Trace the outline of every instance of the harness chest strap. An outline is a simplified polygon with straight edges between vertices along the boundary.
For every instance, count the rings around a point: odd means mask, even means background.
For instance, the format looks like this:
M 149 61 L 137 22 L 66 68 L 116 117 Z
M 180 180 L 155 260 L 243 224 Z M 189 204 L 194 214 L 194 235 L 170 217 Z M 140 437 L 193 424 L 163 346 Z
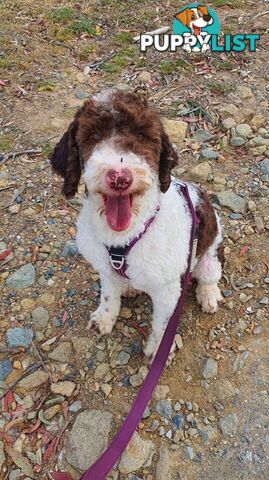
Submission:
M 179 322 L 187 292 L 189 282 L 191 278 L 191 267 L 194 261 L 193 256 L 195 249 L 195 239 L 197 238 L 199 221 L 192 203 L 187 186 L 183 184 L 180 187 L 186 200 L 191 213 L 192 221 L 189 252 L 187 266 L 183 279 L 182 291 L 174 311 L 168 323 L 157 352 L 154 358 L 148 373 L 144 381 L 130 411 L 116 435 L 109 446 L 97 460 L 82 476 L 80 480 L 104 480 L 106 476 L 116 463 L 130 440 L 142 416 L 165 365 L 172 346 Z M 51 474 L 54 480 L 71 480 L 70 476 L 65 473 L 55 472 Z

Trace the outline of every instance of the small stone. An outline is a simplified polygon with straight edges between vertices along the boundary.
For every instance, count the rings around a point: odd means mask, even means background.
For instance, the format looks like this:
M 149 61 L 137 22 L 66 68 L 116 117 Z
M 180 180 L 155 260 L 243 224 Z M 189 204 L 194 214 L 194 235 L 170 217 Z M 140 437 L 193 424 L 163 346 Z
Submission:
M 48 420 L 52 419 L 55 415 L 61 411 L 61 405 L 54 405 L 45 410 L 44 415 L 45 419 Z
M 195 459 L 194 458 L 194 455 L 193 448 L 189 446 L 187 446 L 183 449 L 185 450 L 186 457 L 191 460 Z
M 94 373 L 94 378 L 96 381 L 100 381 L 101 380 L 109 373 L 110 369 L 110 365 L 106 363 L 101 363 L 96 369 Z
M 261 333 L 262 331 L 262 327 L 260 326 L 258 326 L 254 328 L 253 333 L 255 335 L 257 335 Z
M 151 430 L 155 431 L 156 430 L 158 429 L 159 425 L 159 421 L 157 420 L 153 420 L 151 424 Z
M 3 359 L 5 360 L 0 360 L 0 381 L 2 381 L 6 379 L 6 378 L 12 370 L 12 364 L 10 360 L 8 359 Z
M 21 305 L 24 311 L 29 312 L 31 312 L 33 309 L 35 305 L 35 301 L 29 298 L 26 298 L 21 301 Z
M 20 212 L 21 206 L 20 204 L 15 204 L 13 205 L 12 205 L 8 207 L 8 211 L 13 215 L 18 214 Z
M 48 381 L 49 378 L 49 374 L 43 370 L 39 370 L 39 371 L 34 372 L 23 379 L 18 383 L 17 388 L 21 390 L 26 391 L 36 390 L 41 386 Z
M 259 299 L 259 303 L 262 305 L 268 305 L 269 303 L 269 298 L 267 297 L 263 297 L 260 301 Z
M 13 368 L 17 370 L 18 370 L 22 369 L 22 365 L 20 361 L 16 360 L 15 360 L 13 364 Z
M 42 305 L 48 306 L 48 307 L 54 304 L 55 300 L 55 296 L 52 294 L 47 293 L 42 295 L 39 298 L 39 303 Z
M 130 354 L 129 354 L 123 350 L 119 353 L 119 354 L 116 360 L 116 365 L 123 366 L 127 365 L 130 359 Z
M 130 383 L 133 387 L 137 387 L 141 385 L 142 385 L 143 381 L 143 379 L 141 375 L 142 374 L 136 373 L 138 374 L 131 375 L 129 378 Z
M 159 400 L 157 403 L 156 408 L 156 412 L 162 417 L 170 419 L 172 415 L 172 406 L 171 401 L 165 400 Z
M 171 120 L 167 118 L 163 118 L 162 120 L 164 127 L 165 130 L 169 137 L 171 142 L 177 144 L 177 145 L 182 144 L 187 132 L 188 125 L 186 122 L 182 121 L 175 120 Z
M 233 136 L 230 140 L 230 144 L 235 147 L 239 147 L 245 144 L 246 140 L 243 138 L 239 136 Z
M 253 99 L 253 94 L 250 88 L 243 85 L 240 85 L 237 89 L 236 93 L 240 98 L 242 100 L 248 100 Z
M 183 415 L 181 415 L 177 414 L 172 417 L 172 424 L 173 430 L 182 430 L 184 425 L 184 419 Z
M 192 402 L 186 401 L 185 404 L 188 410 L 188 411 L 192 411 L 193 409 L 193 407 Z
M 150 407 L 147 405 L 147 407 L 146 407 L 142 417 L 142 419 L 146 419 L 146 418 L 150 417 L 151 413 Z
M 67 462 L 80 472 L 84 472 L 90 465 L 92 465 L 106 447 L 108 443 L 110 431 L 111 431 L 113 417 L 111 413 L 107 411 L 93 410 L 86 410 L 78 415 L 72 428 L 67 438 L 65 457 Z
M 6 331 L 7 342 L 9 347 L 23 347 L 27 348 L 31 345 L 33 338 L 33 331 L 32 329 L 24 328 L 11 328 Z
M 236 132 L 239 137 L 245 138 L 249 138 L 252 134 L 253 133 L 251 127 L 247 124 L 238 124 L 236 128 Z
M 261 115 L 259 114 L 255 114 L 257 115 L 254 115 L 250 122 L 250 126 L 255 128 L 256 129 L 260 129 L 258 128 L 262 127 L 265 122 L 265 118 Z
M 23 399 L 23 405 L 22 403 L 23 407 L 27 410 L 29 410 L 34 406 L 34 402 L 32 396 L 29 394 L 27 394 Z
M 235 359 L 232 360 L 231 369 L 232 369 L 232 373 L 235 373 L 244 368 L 246 361 L 249 356 L 249 352 L 245 351 L 247 352 L 242 352 L 241 354 L 237 355 Z
M 251 211 L 255 211 L 256 209 L 256 205 L 254 201 L 250 200 L 248 202 L 248 210 Z
M 132 312 L 130 308 L 126 307 L 122 307 L 120 312 L 120 316 L 125 319 L 128 319 L 132 317 Z
M 203 162 L 201 163 L 200 163 L 191 169 L 190 172 L 191 177 L 194 181 L 201 182 L 207 181 L 208 178 L 211 172 L 211 167 L 209 163 L 207 162 Z
M 209 160 L 213 160 L 213 161 L 218 159 L 218 152 L 217 152 L 212 149 L 208 148 L 203 148 L 205 149 L 202 149 L 200 154 L 202 158 Z
M 262 171 L 265 175 L 269 175 L 269 158 L 267 158 L 265 159 L 260 162 L 259 161 L 259 165 Z
M 234 119 L 232 117 L 228 117 L 222 121 L 222 125 L 225 130 L 228 130 L 234 127 L 235 127 L 236 123 Z
M 219 426 L 223 434 L 229 436 L 234 436 L 237 432 L 239 425 L 239 423 L 237 415 L 233 413 L 229 413 L 223 417 L 219 420 Z
M 64 257 L 72 257 L 78 255 L 79 252 L 75 241 L 73 240 L 68 240 L 65 244 L 64 248 L 61 255 Z
M 180 402 L 176 402 L 174 406 L 174 410 L 177 412 L 181 410 L 181 403 Z
M 263 233 L 265 230 L 264 224 L 262 218 L 258 216 L 255 216 L 254 218 L 256 231 L 259 233 Z
M 169 386 L 165 385 L 157 385 L 154 391 L 154 393 L 153 395 L 156 400 L 164 400 L 169 393 L 170 389 Z
M 60 342 L 58 346 L 51 352 L 48 354 L 48 358 L 51 360 L 62 363 L 68 363 L 73 352 L 72 345 L 70 342 Z
M 219 112 L 226 117 L 230 116 L 229 115 L 235 118 L 236 117 L 238 116 L 239 110 L 234 104 L 225 104 L 219 108 Z
M 118 469 L 121 474 L 127 474 L 138 471 L 144 466 L 150 466 L 152 458 L 154 451 L 154 445 L 151 441 L 147 441 L 143 440 L 141 436 L 136 432 L 135 432 L 131 440 L 123 454 L 119 463 Z
M 4 447 L 4 445 L 3 441 L 0 440 L 0 473 L 2 469 L 2 468 L 5 463 L 6 459 Z
M 76 385 L 74 382 L 68 381 L 64 381 L 60 382 L 51 384 L 51 391 L 56 394 L 65 396 L 70 397 L 74 391 L 76 387 Z
M 78 400 L 74 402 L 70 405 L 69 404 L 68 410 L 73 413 L 77 413 L 80 409 L 81 411 L 82 406 L 82 402 L 79 400 Z
M 49 318 L 49 314 L 47 310 L 43 307 L 41 306 L 39 306 L 33 310 L 32 315 L 33 325 L 36 330 L 45 330 L 47 327 Z
M 227 191 L 220 192 L 215 194 L 221 206 L 227 207 L 231 209 L 233 212 L 238 213 L 242 213 L 244 212 L 246 207 L 246 203 L 245 199 L 231 191 L 225 190 Z
M 193 134 L 193 139 L 194 139 L 200 143 L 204 143 L 209 141 L 213 139 L 213 135 L 208 131 L 203 129 L 197 129 Z
M 146 71 L 142 71 L 142 73 L 141 71 L 137 77 L 137 80 L 142 82 L 149 83 L 151 80 L 151 73 Z
M 14 272 L 10 274 L 6 281 L 7 286 L 12 289 L 22 289 L 27 288 L 31 286 L 35 283 L 35 269 L 32 264 L 27 264 L 22 266 Z
M 202 375 L 204 379 L 208 379 L 216 377 L 218 372 L 218 364 L 213 358 L 209 358 L 205 360 L 202 369 Z

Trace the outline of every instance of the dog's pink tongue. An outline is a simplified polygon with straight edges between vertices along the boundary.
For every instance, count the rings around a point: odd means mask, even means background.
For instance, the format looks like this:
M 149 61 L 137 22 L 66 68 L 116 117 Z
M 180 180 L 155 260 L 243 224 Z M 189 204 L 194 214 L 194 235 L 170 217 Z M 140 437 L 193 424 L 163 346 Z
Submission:
M 120 231 L 124 230 L 129 226 L 131 219 L 131 195 L 125 195 L 123 196 L 117 196 L 113 197 L 109 196 L 106 199 L 106 205 L 105 212 L 108 223 L 111 228 L 116 231 Z

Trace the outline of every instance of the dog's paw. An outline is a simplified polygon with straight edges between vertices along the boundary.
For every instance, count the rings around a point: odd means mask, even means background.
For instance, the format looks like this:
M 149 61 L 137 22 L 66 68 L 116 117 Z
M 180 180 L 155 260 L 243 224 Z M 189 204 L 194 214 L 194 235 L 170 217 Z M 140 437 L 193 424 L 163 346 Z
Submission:
M 111 333 L 113 327 L 115 322 L 115 319 L 110 316 L 108 312 L 104 311 L 100 306 L 97 310 L 90 315 L 90 320 L 88 323 L 87 328 L 89 329 L 96 325 L 102 335 L 106 335 Z
M 215 313 L 217 310 L 218 305 L 218 301 L 222 301 L 222 296 L 219 287 L 215 284 L 211 285 L 198 285 L 196 291 L 196 297 L 198 302 L 201 306 L 202 307 L 202 311 L 206 313 Z

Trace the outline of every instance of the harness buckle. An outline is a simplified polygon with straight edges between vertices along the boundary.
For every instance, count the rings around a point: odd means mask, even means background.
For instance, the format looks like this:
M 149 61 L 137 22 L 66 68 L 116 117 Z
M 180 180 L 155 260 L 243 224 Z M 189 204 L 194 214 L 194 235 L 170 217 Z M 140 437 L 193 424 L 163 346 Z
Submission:
M 111 253 L 109 257 L 110 261 L 110 262 L 112 266 L 115 270 L 119 270 L 123 267 L 125 260 L 124 255 L 119 254 Z

